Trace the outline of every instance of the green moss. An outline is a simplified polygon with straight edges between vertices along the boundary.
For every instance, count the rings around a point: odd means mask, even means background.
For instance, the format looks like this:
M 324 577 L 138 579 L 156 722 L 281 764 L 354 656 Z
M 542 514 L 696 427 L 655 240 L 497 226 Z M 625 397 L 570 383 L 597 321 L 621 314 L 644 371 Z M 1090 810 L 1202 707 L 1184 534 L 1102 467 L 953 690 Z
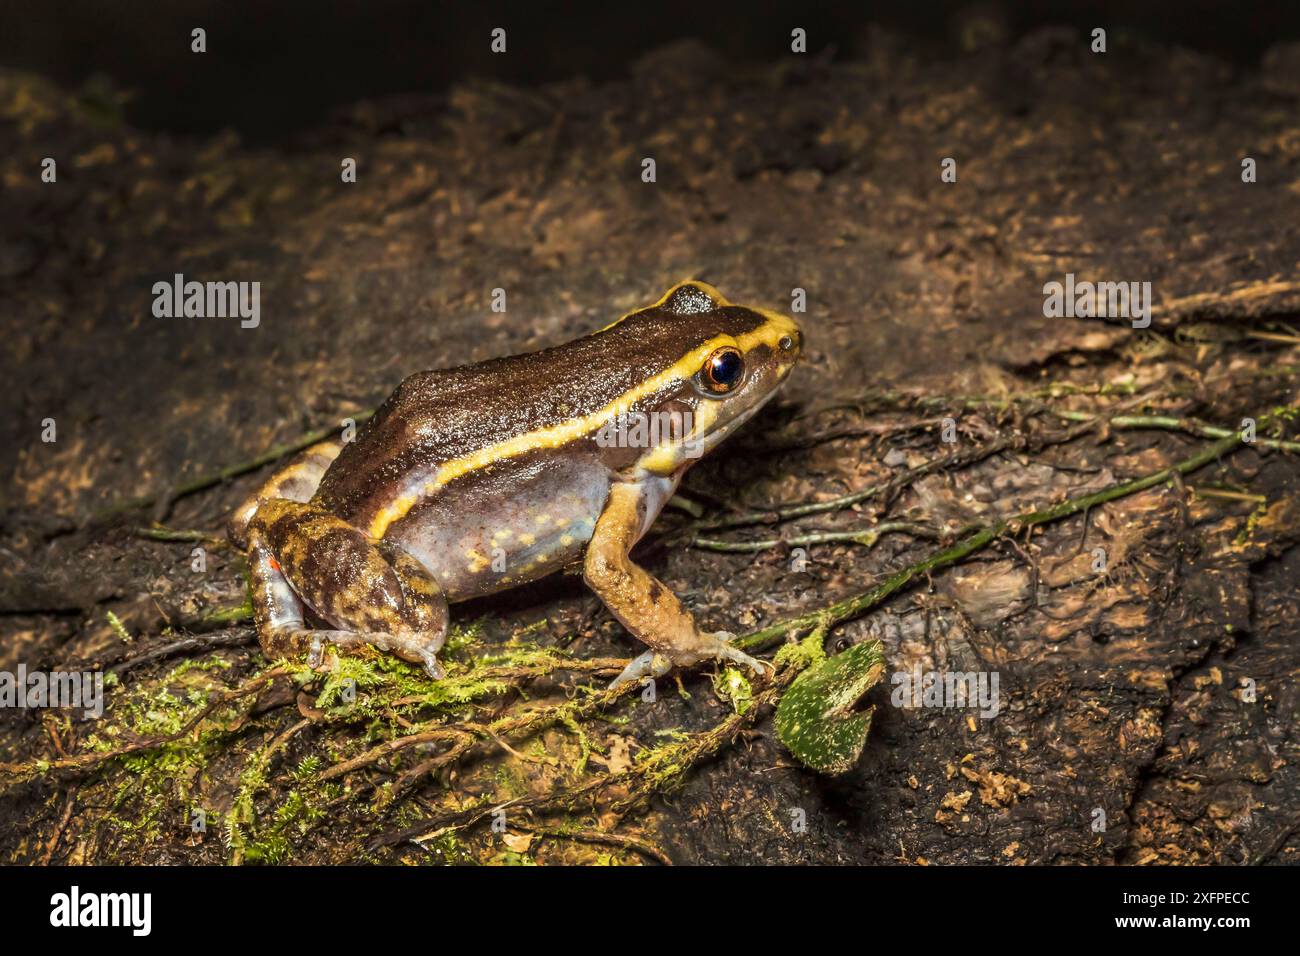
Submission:
M 309 785 L 291 790 L 284 801 L 272 811 L 266 827 L 245 843 L 244 862 L 276 864 L 291 860 L 295 842 L 303 837 L 318 823 L 326 818 L 325 796 L 318 788 Z
M 392 700 L 402 701 L 401 707 L 406 715 L 425 707 L 445 713 L 461 713 L 468 706 L 510 691 L 509 670 L 554 669 L 569 659 L 563 652 L 519 640 L 519 633 L 509 642 L 484 649 L 480 643 L 480 629 L 478 623 L 452 632 L 441 656 L 448 675 L 435 682 L 420 668 L 389 655 L 366 658 L 341 655 L 331 662 L 331 670 L 317 698 L 317 707 L 355 716 L 359 714 L 392 714 Z M 299 678 L 304 681 L 320 678 L 317 673 L 305 668 Z M 346 700 L 355 691 L 355 700 Z
M 431 839 L 421 842 L 421 846 L 432 858 L 432 862 L 453 865 L 472 865 L 478 862 L 472 853 L 458 839 L 457 835 L 454 831 L 445 833 Z
M 238 686 L 231 681 L 229 656 L 209 655 L 187 660 L 157 676 L 134 672 L 109 698 L 109 709 L 81 747 L 108 755 L 141 740 L 180 735 L 142 751 L 109 758 L 83 792 L 95 806 L 96 843 L 116 859 L 136 859 L 161 845 L 237 864 L 277 864 L 318 856 L 312 836 L 342 812 L 357 828 L 357 843 L 334 850 L 353 862 L 365 858 L 363 837 L 377 826 L 411 825 L 428 814 L 428 804 L 385 805 L 388 786 L 359 788 L 351 801 L 343 779 L 321 783 L 322 770 L 361 754 L 379 743 L 468 720 L 490 719 L 482 709 L 494 700 L 522 693 L 529 675 L 559 670 L 572 658 L 565 651 L 523 639 L 545 621 L 503 643 L 485 643 L 478 623 L 454 630 L 441 656 L 449 676 L 435 682 L 419 667 L 389 655 L 329 657 L 327 670 L 300 664 L 286 672 L 287 679 L 313 692 L 313 726 L 291 740 L 301 759 L 282 767 L 282 734 L 300 720 L 292 705 L 250 717 L 262 693 L 249 693 L 204 714 L 211 700 L 260 679 L 267 671 L 241 672 Z M 594 687 L 581 685 L 570 700 L 548 701 L 548 720 L 527 738 L 510 741 L 576 780 L 589 772 L 589 757 L 600 750 L 591 726 L 626 725 L 636 699 L 625 700 L 618 711 L 578 716 Z M 465 769 L 457 784 L 491 806 L 532 793 L 538 764 L 498 758 Z M 504 853 L 499 845 L 479 845 L 473 854 L 451 835 L 424 844 L 434 862 L 466 863 L 500 857 L 496 862 L 529 866 L 528 854 Z M 677 747 L 686 737 L 651 755 L 655 773 L 666 784 L 691 763 Z M 407 769 L 428 758 L 420 748 L 410 748 L 384 758 L 388 767 Z M 189 839 L 190 813 L 204 810 L 208 838 Z M 552 724 L 574 735 L 576 747 L 558 736 L 543 739 L 536 731 Z M 748 683 L 739 675 L 737 707 Z M 392 862 L 386 850 L 372 858 Z M 185 730 L 203 712 L 203 721 Z
M 134 638 L 126 628 L 118 617 L 111 611 L 106 612 L 106 619 L 110 627 L 122 642 L 128 644 L 133 643 Z
M 714 689 L 719 698 L 728 703 L 736 714 L 743 715 L 753 704 L 753 689 L 749 681 L 741 671 L 733 667 L 728 666 L 714 676 L 712 680 Z
M 496 856 L 492 858 L 491 862 L 498 865 L 513 866 L 537 866 L 536 862 L 528 854 L 521 854 L 511 850 L 507 850 L 497 854 Z
M 580 775 L 585 772 L 593 746 L 588 736 L 577 721 L 570 715 L 565 715 L 559 722 L 578 739 L 580 750 L 579 758 L 573 769 L 574 775 Z
M 695 739 L 690 735 L 685 735 L 682 739 L 669 742 L 641 750 L 634 758 L 649 787 L 656 790 L 666 789 L 689 768 Z
M 498 764 L 493 776 L 496 782 L 496 791 L 494 798 L 498 802 L 504 802 L 525 796 L 528 792 L 528 783 L 516 764 L 511 762 Z
M 825 628 L 817 628 L 807 637 L 800 641 L 783 645 L 774 657 L 774 663 L 778 669 L 785 667 L 791 667 L 797 670 L 802 670 L 820 663 L 827 657 L 823 644 L 825 632 Z

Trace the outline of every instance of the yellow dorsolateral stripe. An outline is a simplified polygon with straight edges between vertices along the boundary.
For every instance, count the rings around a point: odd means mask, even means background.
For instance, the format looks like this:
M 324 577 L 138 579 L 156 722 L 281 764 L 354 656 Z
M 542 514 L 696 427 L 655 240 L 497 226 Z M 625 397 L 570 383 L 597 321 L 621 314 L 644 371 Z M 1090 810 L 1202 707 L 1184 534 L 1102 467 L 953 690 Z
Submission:
M 534 450 L 555 448 L 599 430 L 605 423 L 637 402 L 675 380 L 684 381 L 695 374 L 708 356 L 719 347 L 732 344 L 744 353 L 761 344 L 777 350 L 781 336 L 796 333 L 797 327 L 793 321 L 778 313 L 754 309 L 767 320 L 755 330 L 734 338 L 729 335 L 717 336 L 688 353 L 671 367 L 644 381 L 598 411 L 545 428 L 526 433 L 441 464 L 432 478 L 419 488 L 398 498 L 376 515 L 369 528 L 370 537 L 381 539 L 391 524 L 403 517 L 422 500 L 457 478 L 498 461 L 514 457 Z

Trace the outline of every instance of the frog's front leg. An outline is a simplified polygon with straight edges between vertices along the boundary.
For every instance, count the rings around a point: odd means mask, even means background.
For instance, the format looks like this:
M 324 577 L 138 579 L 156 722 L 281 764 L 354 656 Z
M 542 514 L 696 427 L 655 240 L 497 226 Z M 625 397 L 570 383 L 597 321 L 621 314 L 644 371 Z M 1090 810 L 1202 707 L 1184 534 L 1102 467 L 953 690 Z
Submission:
M 306 653 L 318 660 L 325 641 L 349 650 L 370 644 L 422 665 L 435 679 L 444 676 L 435 656 L 445 640 L 448 618 L 447 602 L 435 578 L 416 559 L 395 545 L 372 539 L 317 505 L 276 498 L 263 502 L 248 524 L 248 549 L 255 619 L 263 650 L 272 657 Z M 334 629 L 316 630 L 308 627 L 303 617 L 305 605 Z
M 643 676 L 660 676 L 675 666 L 690 666 L 710 658 L 737 661 L 761 672 L 763 664 L 729 644 L 732 634 L 700 632 L 691 616 L 667 587 L 630 560 L 629 553 L 644 527 L 647 507 L 646 490 L 636 483 L 616 483 L 596 524 L 585 558 L 584 579 L 605 605 L 632 634 L 651 648 L 649 652 L 633 660 L 614 682 L 614 686 Z

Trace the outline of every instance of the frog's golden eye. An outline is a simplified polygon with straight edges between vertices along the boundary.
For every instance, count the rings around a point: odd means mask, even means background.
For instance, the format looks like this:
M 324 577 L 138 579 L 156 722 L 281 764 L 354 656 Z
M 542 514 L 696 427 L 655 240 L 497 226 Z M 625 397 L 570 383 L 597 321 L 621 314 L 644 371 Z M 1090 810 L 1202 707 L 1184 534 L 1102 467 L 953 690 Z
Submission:
M 718 349 L 711 353 L 700 370 L 699 379 L 704 389 L 712 394 L 726 394 L 738 386 L 744 375 L 744 360 L 739 350 L 733 347 L 727 346 Z

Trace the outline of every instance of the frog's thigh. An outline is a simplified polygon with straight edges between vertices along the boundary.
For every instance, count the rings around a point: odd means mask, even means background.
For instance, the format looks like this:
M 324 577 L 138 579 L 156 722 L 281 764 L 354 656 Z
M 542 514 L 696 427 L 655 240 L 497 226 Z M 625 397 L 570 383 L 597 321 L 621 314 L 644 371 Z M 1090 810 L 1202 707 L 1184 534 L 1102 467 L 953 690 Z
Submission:
M 249 534 L 255 617 L 264 649 L 272 656 L 318 651 L 323 640 L 350 649 L 370 644 L 425 666 L 434 676 L 442 676 L 435 656 L 445 640 L 448 617 L 447 603 L 436 580 L 416 559 L 389 542 L 375 541 L 319 506 L 272 498 L 258 509 L 250 525 Z M 312 630 L 303 623 L 302 604 L 332 626 L 333 630 Z M 295 609 L 284 593 L 287 587 L 299 604 Z
M 699 632 L 692 617 L 668 588 L 630 560 L 628 553 L 640 533 L 646 510 L 645 489 L 634 483 L 615 483 L 605 508 L 597 522 L 585 558 L 584 579 L 607 607 L 632 634 L 651 648 L 653 655 L 639 660 L 635 673 L 626 672 L 619 680 L 666 671 L 666 662 L 685 666 L 716 657 L 743 657 L 717 636 Z
M 323 476 L 342 448 L 342 441 L 330 440 L 310 446 L 275 473 L 251 496 L 236 509 L 228 525 L 228 537 L 236 546 L 243 547 L 247 544 L 248 527 L 257 509 L 267 501 L 279 498 L 297 502 L 309 502 L 314 495 Z

